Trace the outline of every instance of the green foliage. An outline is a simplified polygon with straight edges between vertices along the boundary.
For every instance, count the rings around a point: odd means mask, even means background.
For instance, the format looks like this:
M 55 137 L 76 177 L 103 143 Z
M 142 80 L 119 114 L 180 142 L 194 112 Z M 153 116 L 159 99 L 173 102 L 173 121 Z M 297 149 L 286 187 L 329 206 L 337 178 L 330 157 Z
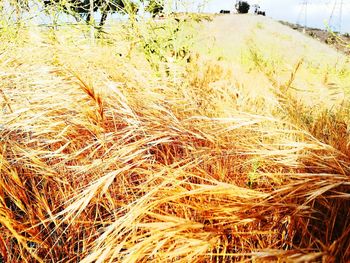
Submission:
M 243 14 L 248 13 L 250 8 L 250 6 L 247 2 L 243 1 L 239 1 L 235 6 L 235 10 L 236 9 L 238 13 Z
M 13 20 L 8 17 L 7 17 L 0 12 L 0 43 L 1 43 L 0 48 L 0 53 L 2 49 L 6 49 L 9 44 L 10 43 L 20 45 L 24 40 L 20 37 L 24 28 L 24 25 L 21 20 Z M 11 13 L 10 16 L 12 15 Z
M 153 15 L 153 17 L 162 13 L 163 13 L 164 9 L 164 1 L 162 0 L 149 0 L 145 10 Z
M 203 14 L 194 13 L 189 15 L 189 18 L 193 20 L 193 21 L 198 23 L 204 21 L 209 21 L 209 22 L 213 20 L 213 15 Z
M 11 25 L 4 20 L 0 20 L 0 41 L 2 42 L 6 40 L 7 41 L 14 41 L 17 39 L 18 33 L 18 27 Z
M 345 53 L 349 55 L 350 53 L 350 37 L 349 33 L 342 34 L 338 33 L 333 30 L 328 26 L 327 25 L 327 29 L 329 33 L 328 37 L 325 39 L 325 43 L 329 45 L 333 45 L 337 48 L 344 51 Z
M 258 160 L 253 160 L 252 169 L 248 174 L 248 183 L 247 183 L 250 188 L 252 188 L 256 187 L 258 179 L 260 178 L 258 171 L 261 165 L 261 162 Z
M 175 61 L 179 62 L 183 61 L 188 62 L 190 59 L 190 48 L 193 43 L 193 35 L 188 32 L 192 20 L 173 18 L 168 18 L 160 23 L 150 22 L 147 26 L 145 32 L 142 33 L 140 45 L 148 61 L 154 69 L 159 70 L 160 63 L 167 63 L 171 61 Z

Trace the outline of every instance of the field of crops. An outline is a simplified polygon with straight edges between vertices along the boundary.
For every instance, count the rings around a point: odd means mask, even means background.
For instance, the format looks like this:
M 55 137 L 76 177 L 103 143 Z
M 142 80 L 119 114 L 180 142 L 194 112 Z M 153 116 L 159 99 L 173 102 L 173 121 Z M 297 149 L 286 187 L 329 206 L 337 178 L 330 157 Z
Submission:
M 22 24 L 2 26 L 0 33 L 0 262 L 297 262 L 348 262 L 350 258 L 350 85 L 350 58 L 269 19 L 250 16 L 215 17 L 182 15 L 167 17 L 161 20 L 132 20 L 110 25 L 92 41 L 87 26 L 64 26 L 53 28 Z

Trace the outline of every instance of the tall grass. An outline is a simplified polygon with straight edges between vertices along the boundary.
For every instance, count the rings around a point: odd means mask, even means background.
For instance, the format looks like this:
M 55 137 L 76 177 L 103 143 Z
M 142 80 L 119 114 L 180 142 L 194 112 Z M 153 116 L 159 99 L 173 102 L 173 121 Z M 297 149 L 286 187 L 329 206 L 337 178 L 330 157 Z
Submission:
M 278 76 L 279 71 L 286 72 L 282 64 L 272 63 L 256 46 L 247 50 L 253 66 L 249 74 L 264 74 L 270 91 L 260 102 L 245 90 L 245 84 L 225 65 L 191 49 L 191 42 L 195 36 L 188 21 L 170 20 L 157 24 L 133 24 L 133 30 L 126 25 L 115 30 L 92 46 L 71 28 L 61 28 L 54 39 L 45 30 L 27 31 L 20 36 L 23 44 L 8 48 L 4 45 L 0 55 L 1 83 L 0 164 L 0 261 L 9 262 L 223 262 L 249 261 L 256 262 L 274 261 L 287 262 L 346 262 L 350 257 L 349 147 L 347 98 L 336 108 L 328 108 L 326 103 L 317 110 L 299 98 L 296 85 L 305 66 L 301 60 L 287 74 Z M 177 39 L 165 39 L 164 30 L 171 33 L 178 28 Z M 270 98 L 275 104 L 268 105 Z

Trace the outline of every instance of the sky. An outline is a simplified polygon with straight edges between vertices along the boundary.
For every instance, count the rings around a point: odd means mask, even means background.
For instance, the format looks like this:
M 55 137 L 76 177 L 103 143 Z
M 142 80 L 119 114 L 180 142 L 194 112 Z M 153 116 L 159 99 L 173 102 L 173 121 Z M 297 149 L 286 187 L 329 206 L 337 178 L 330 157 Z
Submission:
M 324 29 L 326 23 L 330 22 L 330 25 L 333 30 L 339 31 L 339 27 L 342 32 L 346 32 L 350 33 L 350 0 L 307 0 L 309 1 L 302 0 L 246 0 L 250 5 L 259 4 L 262 11 L 266 11 L 267 16 L 271 17 L 278 20 L 282 20 L 303 25 L 305 24 L 305 5 L 302 5 L 303 2 L 308 2 L 306 10 L 306 26 Z M 232 10 L 236 1 L 237 0 L 192 0 L 192 3 L 188 5 L 185 9 L 195 9 L 191 11 L 197 11 L 200 3 L 207 2 L 201 10 L 205 12 L 214 13 L 218 13 L 221 9 Z M 342 9 L 342 22 L 340 28 L 340 10 L 341 2 L 343 2 Z M 330 18 L 333 10 L 333 15 L 331 21 Z M 178 0 L 178 2 L 184 3 L 184 1 Z
M 344 33 L 350 33 L 350 0 L 245 0 L 251 5 L 257 4 L 261 6 L 260 10 L 265 11 L 267 16 L 277 20 L 281 20 L 299 24 L 304 26 L 305 22 L 308 27 L 313 27 L 323 29 L 325 29 L 328 24 L 333 31 L 340 31 Z M 228 10 L 233 11 L 236 0 L 166 0 L 174 10 L 177 2 L 177 10 L 180 11 L 218 13 L 222 10 Z M 48 18 L 42 19 L 41 23 L 48 23 L 49 19 Z M 340 16 L 340 10 L 341 2 L 343 2 L 342 9 L 342 15 Z M 308 3 L 306 10 L 305 9 L 305 5 L 302 5 L 303 1 Z M 75 20 L 66 18 L 67 21 Z M 331 21 L 330 19 L 332 12 L 333 14 Z M 141 0 L 132 0 L 137 2 Z M 342 22 L 340 25 L 340 17 Z M 305 13 L 306 15 L 306 21 L 305 20 Z

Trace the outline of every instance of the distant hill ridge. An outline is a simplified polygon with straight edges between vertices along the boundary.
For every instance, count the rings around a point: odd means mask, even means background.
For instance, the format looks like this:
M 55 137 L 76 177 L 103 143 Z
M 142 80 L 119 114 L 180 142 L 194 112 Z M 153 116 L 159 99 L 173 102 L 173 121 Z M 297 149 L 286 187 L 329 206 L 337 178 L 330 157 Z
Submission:
M 291 27 L 291 28 L 300 32 L 304 32 L 310 36 L 337 49 L 338 50 L 343 52 L 347 54 L 350 54 L 350 35 L 349 33 L 341 34 L 337 33 L 339 32 L 332 32 L 327 30 L 317 29 L 319 28 L 306 27 L 296 24 L 284 21 L 278 21 L 282 24 Z

